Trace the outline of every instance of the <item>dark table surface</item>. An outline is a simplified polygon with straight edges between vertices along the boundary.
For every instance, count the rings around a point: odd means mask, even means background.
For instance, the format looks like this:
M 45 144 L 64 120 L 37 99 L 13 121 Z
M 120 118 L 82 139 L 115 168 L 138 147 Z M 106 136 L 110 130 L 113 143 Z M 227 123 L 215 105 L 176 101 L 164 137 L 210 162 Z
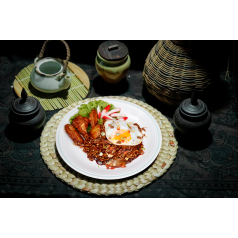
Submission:
M 146 187 L 134 193 L 121 195 L 124 198 L 167 197 L 184 198 L 199 197 L 205 198 L 218 197 L 238 197 L 238 129 L 237 106 L 237 79 L 231 71 L 229 74 L 229 79 L 225 81 L 226 72 L 221 70 L 218 86 L 214 91 L 216 101 L 207 105 L 212 114 L 212 123 L 207 134 L 200 140 L 188 141 L 177 134 L 179 146 L 177 155 L 169 170 L 160 178 Z M 61 181 L 52 174 L 43 161 L 40 152 L 40 132 L 31 138 L 25 138 L 14 133 L 9 126 L 9 122 L 8 115 L 11 109 L 11 104 L 17 97 L 13 89 L 13 84 L 14 78 L 22 68 L 32 63 L 32 59 L 27 59 L 14 54 L 10 56 L 0 56 L 0 176 L 0 197 L 81 197 L 86 198 L 99 197 L 82 192 L 71 187 Z M 163 113 L 169 120 L 174 125 L 172 118 L 175 108 L 164 105 L 148 92 L 146 88 L 143 84 L 142 75 L 143 68 L 140 70 L 131 69 L 128 74 L 126 79 L 116 85 L 107 85 L 99 76 L 94 65 L 83 64 L 72 61 L 81 67 L 88 74 L 92 87 L 87 97 L 107 96 L 112 95 L 124 96 L 138 99 L 151 105 Z M 55 114 L 58 110 L 46 111 L 46 122 Z

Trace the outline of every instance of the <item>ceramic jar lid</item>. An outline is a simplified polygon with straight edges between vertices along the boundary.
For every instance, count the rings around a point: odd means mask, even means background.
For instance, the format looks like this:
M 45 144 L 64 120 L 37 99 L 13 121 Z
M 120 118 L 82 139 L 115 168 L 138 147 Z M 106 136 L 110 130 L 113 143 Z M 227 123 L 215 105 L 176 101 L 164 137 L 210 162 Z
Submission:
M 179 109 L 181 116 L 185 119 L 192 122 L 196 121 L 197 122 L 204 120 L 207 116 L 208 114 L 208 110 L 206 104 L 202 101 L 198 99 L 197 98 L 196 91 L 195 91 L 190 99 L 186 99 L 180 104 Z
M 109 61 L 113 61 L 120 60 L 124 58 L 128 55 L 128 50 L 127 46 L 123 43 L 119 41 L 109 40 L 111 41 L 106 41 L 99 45 L 98 51 L 101 57 Z

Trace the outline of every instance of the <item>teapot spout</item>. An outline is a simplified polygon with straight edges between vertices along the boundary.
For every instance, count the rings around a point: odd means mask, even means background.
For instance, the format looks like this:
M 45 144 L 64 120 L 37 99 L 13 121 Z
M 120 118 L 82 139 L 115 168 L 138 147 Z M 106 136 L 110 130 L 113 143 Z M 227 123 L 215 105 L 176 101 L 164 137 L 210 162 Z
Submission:
M 68 85 L 65 87 L 69 87 L 69 86 L 71 82 L 71 76 L 67 75 L 65 78 L 65 85 Z

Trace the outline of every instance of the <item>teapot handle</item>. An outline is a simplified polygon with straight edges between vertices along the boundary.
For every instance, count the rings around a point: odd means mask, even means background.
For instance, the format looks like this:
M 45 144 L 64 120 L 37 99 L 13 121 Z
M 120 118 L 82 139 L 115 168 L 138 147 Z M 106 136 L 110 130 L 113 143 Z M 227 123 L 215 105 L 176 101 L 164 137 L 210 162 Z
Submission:
M 63 72 L 65 75 L 68 66 L 68 62 L 70 58 L 70 50 L 68 45 L 66 41 L 62 40 L 60 41 L 63 42 L 66 47 L 67 55 L 66 60 L 62 62 L 64 62 Z M 45 49 L 47 45 L 50 41 L 51 40 L 46 40 L 43 45 L 42 47 L 39 55 L 37 61 L 41 59 L 42 57 L 43 59 L 43 56 Z

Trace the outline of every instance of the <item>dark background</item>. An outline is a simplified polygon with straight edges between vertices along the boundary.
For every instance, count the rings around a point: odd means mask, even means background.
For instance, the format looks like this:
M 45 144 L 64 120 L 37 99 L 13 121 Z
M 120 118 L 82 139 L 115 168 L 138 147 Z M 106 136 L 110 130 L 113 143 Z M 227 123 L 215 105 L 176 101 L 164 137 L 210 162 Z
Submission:
M 212 66 L 221 71 L 226 70 L 229 53 L 230 55 L 230 71 L 236 71 L 236 65 L 238 49 L 238 41 L 204 40 L 202 41 L 187 41 L 197 45 L 201 50 L 201 54 L 209 58 L 209 62 Z M 11 56 L 18 55 L 22 58 L 31 59 L 33 60 L 39 54 L 44 41 L 45 40 L 2 40 L 0 43 L 0 55 Z M 66 40 L 70 48 L 70 61 L 80 64 L 94 65 L 96 53 L 99 46 L 104 40 Z M 130 56 L 132 61 L 131 65 L 131 69 L 142 70 L 147 56 L 154 45 L 156 44 L 157 40 L 126 40 L 116 39 L 122 42 L 128 47 Z M 44 56 L 58 57 L 63 59 L 66 58 L 66 50 L 64 51 L 65 46 L 59 41 L 55 41 L 47 46 Z

